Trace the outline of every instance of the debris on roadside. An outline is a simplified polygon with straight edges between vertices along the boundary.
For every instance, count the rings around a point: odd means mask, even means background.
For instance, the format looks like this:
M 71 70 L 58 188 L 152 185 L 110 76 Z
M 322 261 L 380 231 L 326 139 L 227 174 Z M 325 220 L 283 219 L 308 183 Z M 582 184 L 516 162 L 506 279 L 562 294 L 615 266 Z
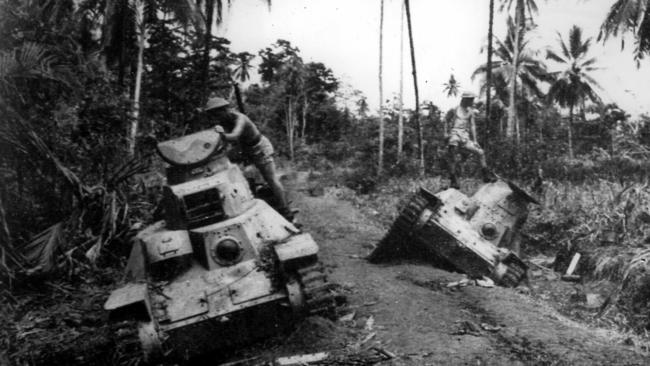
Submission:
M 366 321 L 364 329 L 368 331 L 372 331 L 373 330 L 374 322 L 374 317 L 372 316 L 370 316 Z
M 573 275 L 574 272 L 576 268 L 581 257 L 581 254 L 576 252 L 573 257 L 565 273 L 565 275 L 569 276 Z
M 356 312 L 352 312 L 340 317 L 338 320 L 340 322 L 349 322 L 353 321 L 356 314 Z
M 481 327 L 477 324 L 468 320 L 464 321 L 458 321 L 456 330 L 455 330 L 449 334 L 454 335 L 467 335 L 480 336 L 482 332 Z
M 488 277 L 483 276 L 483 278 L 477 279 L 472 279 L 464 278 L 460 280 L 447 283 L 445 287 L 450 289 L 463 287 L 470 286 L 475 286 L 487 288 L 491 288 L 495 287 L 494 281 Z
M 319 353 L 300 355 L 291 356 L 287 357 L 280 357 L 275 360 L 274 365 L 281 366 L 296 366 L 312 364 L 327 359 L 330 353 L 324 352 L 319 352 Z
M 502 328 L 503 327 L 491 325 L 486 323 L 481 323 L 480 325 L 483 330 L 490 332 L 497 332 L 501 330 Z
M 458 281 L 449 282 L 446 286 L 448 288 L 455 288 L 464 287 L 470 285 L 471 281 L 467 278 L 464 278 Z
M 476 279 L 475 282 L 477 286 L 487 288 L 491 288 L 495 287 L 495 284 L 493 280 L 488 277 L 485 277 L 485 276 L 481 279 Z
M 566 274 L 561 276 L 561 279 L 566 282 L 580 282 L 582 278 L 581 276 L 577 275 L 566 275 Z
M 586 302 L 585 307 L 589 309 L 600 309 L 605 302 L 605 298 L 601 295 L 596 293 L 590 293 L 586 294 Z

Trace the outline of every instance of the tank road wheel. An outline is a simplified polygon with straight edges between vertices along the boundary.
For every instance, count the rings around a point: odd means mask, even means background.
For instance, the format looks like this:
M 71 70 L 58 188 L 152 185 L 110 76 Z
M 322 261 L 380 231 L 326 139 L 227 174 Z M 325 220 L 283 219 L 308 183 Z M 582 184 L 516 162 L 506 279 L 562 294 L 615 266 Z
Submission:
M 138 339 L 137 330 L 134 322 L 128 321 L 121 321 L 123 322 L 113 323 L 110 325 L 112 334 L 116 347 L 113 354 L 112 364 L 126 365 L 137 364 L 142 358 L 142 349 L 140 340 Z
M 153 322 L 141 322 L 138 326 L 138 334 L 141 344 L 145 363 L 150 363 L 152 364 L 159 361 L 163 358 L 163 352 L 161 340 Z
M 302 268 L 297 270 L 298 279 L 302 287 L 304 302 L 303 312 L 308 315 L 321 315 L 328 316 L 333 314 L 336 305 L 334 289 L 336 284 L 329 282 L 323 268 L 322 264 L 317 263 L 310 266 Z
M 523 281 L 526 276 L 527 272 L 527 266 L 522 262 L 518 260 L 507 260 L 501 263 L 507 267 L 505 272 L 499 280 L 500 284 L 505 287 L 516 287 Z
M 285 285 L 290 306 L 295 314 L 300 314 L 303 312 L 305 303 L 305 298 L 301 283 L 299 281 L 295 276 L 290 276 L 287 281 Z
M 369 255 L 368 260 L 373 263 L 378 263 L 392 258 L 409 250 L 404 245 L 405 239 L 411 236 L 413 229 L 416 225 L 423 211 L 429 203 L 426 197 L 420 191 L 412 196 L 407 204 L 400 212 L 397 218 L 384 238 L 379 243 L 374 251 Z

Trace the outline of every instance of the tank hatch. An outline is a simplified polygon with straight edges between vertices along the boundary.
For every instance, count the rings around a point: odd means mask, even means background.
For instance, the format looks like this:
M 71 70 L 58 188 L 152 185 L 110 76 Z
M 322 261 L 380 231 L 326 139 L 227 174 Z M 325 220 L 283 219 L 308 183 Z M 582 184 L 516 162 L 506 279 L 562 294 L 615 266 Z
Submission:
M 159 154 L 163 160 L 170 164 L 178 166 L 182 166 L 199 164 L 204 162 L 214 154 L 222 150 L 223 146 L 223 142 L 220 135 L 216 131 L 208 130 L 162 142 L 157 145 L 157 149 Z

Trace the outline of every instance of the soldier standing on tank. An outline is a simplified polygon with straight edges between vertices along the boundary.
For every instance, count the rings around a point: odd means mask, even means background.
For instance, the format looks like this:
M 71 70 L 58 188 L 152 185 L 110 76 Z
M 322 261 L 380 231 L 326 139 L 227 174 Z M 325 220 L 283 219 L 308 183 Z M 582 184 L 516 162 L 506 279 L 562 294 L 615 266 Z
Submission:
M 481 148 L 477 141 L 475 118 L 478 112 L 473 106 L 475 95 L 469 92 L 464 92 L 461 96 L 460 104 L 455 110 L 454 124 L 450 132 L 448 143 L 448 152 L 447 161 L 450 177 L 450 187 L 458 189 L 459 185 L 457 173 L 458 163 L 457 157 L 459 150 L 467 151 L 475 155 L 479 158 L 483 180 L 485 182 L 489 182 L 494 180 L 494 174 L 488 169 L 484 152 Z
M 217 97 L 213 97 L 208 100 L 203 110 L 211 122 L 213 121 L 217 123 L 216 130 L 221 133 L 227 141 L 236 142 L 240 144 L 242 151 L 250 161 L 252 161 L 272 190 L 277 203 L 279 213 L 292 222 L 293 216 L 293 212 L 289 207 L 286 198 L 284 189 L 277 175 L 273 156 L 274 150 L 272 145 L 268 138 L 261 134 L 256 125 L 245 115 L 231 108 L 230 104 L 227 100 Z

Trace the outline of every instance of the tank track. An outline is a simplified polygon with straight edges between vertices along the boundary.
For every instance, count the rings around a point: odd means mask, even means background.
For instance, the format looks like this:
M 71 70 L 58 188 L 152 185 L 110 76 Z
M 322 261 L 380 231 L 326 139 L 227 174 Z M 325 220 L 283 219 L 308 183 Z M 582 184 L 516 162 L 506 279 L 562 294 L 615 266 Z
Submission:
M 142 361 L 143 353 L 138 335 L 137 324 L 131 321 L 123 321 L 118 323 L 110 324 L 110 329 L 115 347 L 112 362 L 115 364 L 125 365 L 136 364 Z
M 499 281 L 499 284 L 505 287 L 515 287 L 519 285 L 525 278 L 527 274 L 527 266 L 517 258 L 518 259 L 512 259 L 503 263 L 507 266 L 507 272 L 503 275 Z
M 412 196 L 401 211 L 386 235 L 379 243 L 375 249 L 368 258 L 369 262 L 377 263 L 392 257 L 392 254 L 401 250 L 409 250 L 402 245 L 405 238 L 409 237 L 422 212 L 427 206 L 429 201 L 419 192 Z
M 336 306 L 336 294 L 333 290 L 337 287 L 334 283 L 329 282 L 326 275 L 322 264 L 319 262 L 297 270 L 298 279 L 302 286 L 305 298 L 304 314 L 309 315 L 320 315 L 328 317 L 334 315 L 334 310 Z

